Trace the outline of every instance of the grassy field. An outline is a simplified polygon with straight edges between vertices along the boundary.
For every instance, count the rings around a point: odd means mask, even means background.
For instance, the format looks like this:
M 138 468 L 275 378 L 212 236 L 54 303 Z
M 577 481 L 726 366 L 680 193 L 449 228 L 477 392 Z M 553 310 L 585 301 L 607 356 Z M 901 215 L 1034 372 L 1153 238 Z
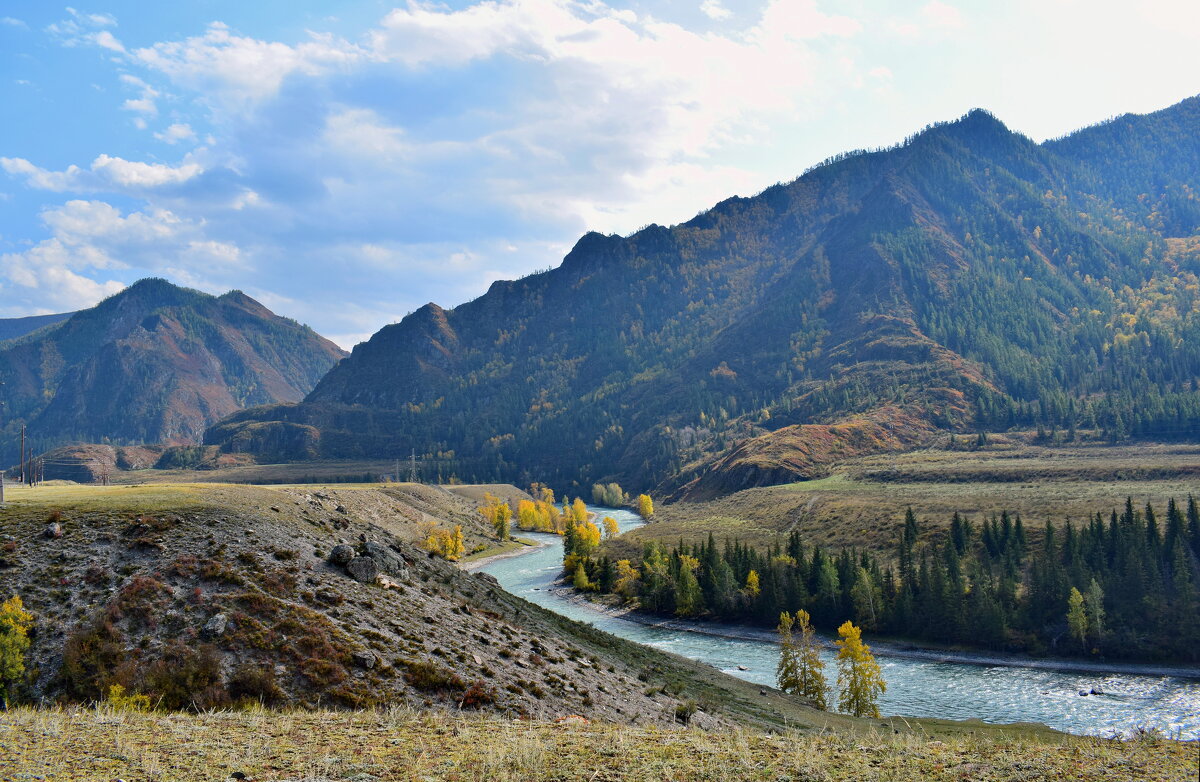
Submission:
M 1170 497 L 1185 501 L 1189 494 L 1200 495 L 1200 448 L 1193 446 L 1144 445 L 1116 447 L 1095 445 L 1044 447 L 1005 444 L 976 451 L 933 450 L 858 459 L 837 465 L 828 478 L 747 490 L 717 500 L 661 506 L 652 524 L 627 536 L 618 549 L 629 554 L 647 539 L 699 541 L 712 531 L 718 540 L 731 537 L 763 547 L 797 529 L 806 542 L 836 548 L 855 546 L 891 552 L 906 508 L 911 506 L 928 529 L 944 528 L 956 511 L 976 521 L 1004 510 L 1021 513 L 1031 537 L 1035 538 L 1047 519 L 1057 524 L 1122 507 L 1127 496 L 1140 506 L 1150 501 L 1162 508 Z
M 1053 740 L 967 735 L 934 739 L 914 732 L 894 733 L 891 728 L 832 733 L 766 733 L 744 730 L 710 733 L 690 729 L 636 728 L 569 719 L 558 723 L 424 714 L 408 710 L 349 712 L 222 712 L 202 714 L 139 714 L 100 709 L 58 710 L 16 709 L 0 717 L 0 749 L 4 765 L 0 779 L 95 780 L 121 779 L 181 782 L 215 782 L 241 771 L 249 780 L 487 780 L 497 782 L 548 780 L 816 780 L 831 782 L 867 780 L 1129 780 L 1173 782 L 1195 779 L 1198 746 L 1149 737 L 1128 741 L 1065 737 Z

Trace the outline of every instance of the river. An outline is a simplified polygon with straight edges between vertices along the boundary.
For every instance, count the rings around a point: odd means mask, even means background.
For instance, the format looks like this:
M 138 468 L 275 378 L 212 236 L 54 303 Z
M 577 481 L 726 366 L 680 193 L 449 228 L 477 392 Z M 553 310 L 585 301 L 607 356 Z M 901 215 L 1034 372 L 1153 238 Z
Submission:
M 1200 680 L 1169 675 L 1146 675 L 1115 663 L 1100 671 L 1049 670 L 1021 665 L 1021 658 L 1005 657 L 1002 664 L 918 659 L 890 654 L 884 645 L 875 648 L 888 689 L 879 702 L 884 715 L 961 719 L 976 718 L 995 723 L 1038 722 L 1067 732 L 1105 736 L 1126 735 L 1140 728 L 1155 729 L 1168 736 L 1200 740 Z M 699 631 L 674 623 L 646 623 L 614 615 L 574 598 L 568 590 L 555 586 L 561 570 L 562 542 L 558 536 L 523 533 L 545 545 L 519 555 L 489 562 L 479 569 L 495 577 L 505 589 L 529 601 L 624 638 L 710 664 L 724 672 L 760 684 L 773 684 L 779 648 L 772 641 L 720 636 L 719 624 Z M 591 511 L 615 518 L 622 532 L 642 525 L 641 518 L 628 511 L 589 506 Z M 831 650 L 822 653 L 831 685 L 837 679 Z M 1103 695 L 1079 696 L 1080 691 L 1102 690 Z

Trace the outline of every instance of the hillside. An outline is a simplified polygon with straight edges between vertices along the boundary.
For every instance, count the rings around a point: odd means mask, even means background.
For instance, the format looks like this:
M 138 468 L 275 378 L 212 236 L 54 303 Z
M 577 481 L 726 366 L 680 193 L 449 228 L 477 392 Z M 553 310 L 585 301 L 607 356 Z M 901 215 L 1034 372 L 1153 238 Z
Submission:
M 461 524 L 466 552 L 495 544 L 473 501 L 435 487 L 403 484 L 331 488 L 174 485 L 146 487 L 44 487 L 11 491 L 9 506 L 0 512 L 7 537 L 0 555 L 0 593 L 20 595 L 35 618 L 28 681 L 17 693 L 22 700 L 94 701 L 105 696 L 113 683 L 150 696 L 162 709 L 211 709 L 258 702 L 271 706 L 352 708 L 378 706 L 454 711 L 475 709 L 504 715 L 551 719 L 575 714 L 615 723 L 675 726 L 680 718 L 700 727 L 810 725 L 853 726 L 856 720 L 822 712 L 699 664 L 615 638 L 519 600 L 482 575 L 472 575 L 416 546 L 434 530 Z
M 57 324 L 71 317 L 74 313 L 42 315 L 4 319 L 0 319 L 0 342 L 21 337 L 43 328 Z
M 197 442 L 208 425 L 246 406 L 300 400 L 343 354 L 336 346 L 300 324 L 275 315 L 253 299 L 235 291 L 216 297 L 151 278 L 137 283 L 88 310 L 77 312 L 56 326 L 0 345 L 0 400 L 4 405 L 3 427 L 0 431 L 0 453 L 6 464 L 17 460 L 16 434 L 23 422 L 38 453 L 65 442 L 172 443 Z
M 943 433 L 1042 427 L 1113 442 L 1135 437 L 1200 438 L 1200 208 L 1200 97 L 1154 114 L 1122 118 L 1039 146 L 982 110 L 925 130 L 892 149 L 849 154 L 751 198 L 732 198 L 672 229 L 653 225 L 627 237 L 586 234 L 556 269 L 512 282 L 498 282 L 481 298 L 448 311 L 430 303 L 356 347 L 301 403 L 239 412 L 208 431 L 206 442 L 269 459 L 384 457 L 416 450 L 427 470 L 474 480 L 544 480 L 570 489 L 613 479 L 632 489 L 652 487 L 691 499 L 822 475 L 835 460 L 918 447 Z

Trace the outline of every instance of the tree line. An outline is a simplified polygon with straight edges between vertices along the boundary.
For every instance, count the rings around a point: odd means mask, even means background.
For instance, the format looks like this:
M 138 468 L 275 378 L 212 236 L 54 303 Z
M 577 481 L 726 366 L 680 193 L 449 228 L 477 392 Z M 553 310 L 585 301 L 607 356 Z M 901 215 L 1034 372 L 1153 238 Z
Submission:
M 805 544 L 797 533 L 763 551 L 731 539 L 718 546 L 711 533 L 706 542 L 671 546 L 648 542 L 639 560 L 612 560 L 588 540 L 584 546 L 573 546 L 568 532 L 570 575 L 577 587 L 620 595 L 650 613 L 774 626 L 782 612 L 806 611 L 816 627 L 832 631 L 848 619 L 865 630 L 923 641 L 1014 651 L 1182 661 L 1200 660 L 1200 510 L 1191 496 L 1182 504 L 1171 498 L 1164 507 L 1135 507 L 1131 499 L 1107 516 L 1098 513 L 1082 524 L 1045 525 L 1031 534 L 1020 515 L 1005 511 L 976 523 L 956 513 L 947 528 L 927 533 L 911 509 L 907 510 L 889 558 L 854 549 L 831 551 Z

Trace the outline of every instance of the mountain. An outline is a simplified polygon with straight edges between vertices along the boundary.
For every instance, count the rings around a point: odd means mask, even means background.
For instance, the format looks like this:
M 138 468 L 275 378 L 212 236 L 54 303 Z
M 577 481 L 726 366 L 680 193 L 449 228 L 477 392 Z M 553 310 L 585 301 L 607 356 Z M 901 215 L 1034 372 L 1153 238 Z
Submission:
M 830 462 L 864 453 L 908 449 L 952 433 L 1040 426 L 1117 440 L 1133 436 L 1200 438 L 1200 202 L 1200 97 L 1154 114 L 1124 117 L 1039 145 L 982 110 L 927 129 L 891 149 L 847 154 L 750 198 L 731 198 L 680 226 L 649 226 L 627 238 L 588 233 L 555 270 L 493 285 L 484 296 L 449 311 L 430 303 L 356 347 L 300 404 L 243 411 L 209 430 L 206 442 L 274 458 L 424 455 L 426 470 L 469 478 L 539 479 L 561 486 L 612 480 L 692 498 L 821 475 Z
M 208 425 L 246 406 L 300 400 L 344 352 L 305 326 L 276 315 L 238 290 L 217 297 L 147 278 L 89 309 L 77 312 L 58 325 L 0 345 L 0 399 L 4 404 L 3 446 L 9 462 L 16 458 L 15 438 L 22 422 L 41 450 L 66 441 L 164 442 L 185 443 L 198 441 Z
M 13 339 L 19 338 L 45 327 L 57 324 L 71 317 L 74 313 L 55 314 L 23 317 L 18 318 L 0 319 L 0 342 Z

